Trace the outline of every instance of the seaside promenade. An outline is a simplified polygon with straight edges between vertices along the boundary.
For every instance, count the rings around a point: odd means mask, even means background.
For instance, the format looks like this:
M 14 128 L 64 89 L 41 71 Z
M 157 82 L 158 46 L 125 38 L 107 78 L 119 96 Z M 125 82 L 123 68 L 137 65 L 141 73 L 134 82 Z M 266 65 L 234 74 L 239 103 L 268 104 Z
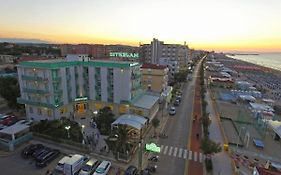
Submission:
M 200 143 L 202 136 L 201 122 L 199 122 L 201 117 L 201 104 L 200 85 L 200 80 L 198 76 L 200 72 L 199 71 L 197 72 L 195 88 L 195 93 L 193 101 L 193 111 L 192 118 L 194 119 L 191 128 L 189 138 L 189 150 L 193 151 L 194 152 L 200 152 Z M 188 175 L 196 174 L 197 175 L 203 175 L 203 164 L 198 162 L 193 161 L 189 161 L 188 168 Z M 199 64 L 199 67 L 202 63 L 202 59 Z

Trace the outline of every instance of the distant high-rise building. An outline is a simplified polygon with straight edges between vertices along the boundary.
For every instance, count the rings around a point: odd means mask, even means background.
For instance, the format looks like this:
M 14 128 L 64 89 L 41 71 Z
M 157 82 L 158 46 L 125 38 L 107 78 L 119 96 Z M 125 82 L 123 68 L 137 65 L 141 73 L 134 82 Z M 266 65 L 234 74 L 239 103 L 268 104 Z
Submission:
M 188 55 L 189 49 L 187 45 L 186 44 L 182 45 L 178 44 L 164 44 L 164 42 L 154 38 L 152 42 L 150 44 L 146 44 L 140 45 L 140 51 L 141 61 L 145 63 L 159 64 L 161 59 L 161 58 L 165 58 L 169 60 L 176 61 L 180 64 L 179 65 L 183 66 L 187 63 L 189 58 Z

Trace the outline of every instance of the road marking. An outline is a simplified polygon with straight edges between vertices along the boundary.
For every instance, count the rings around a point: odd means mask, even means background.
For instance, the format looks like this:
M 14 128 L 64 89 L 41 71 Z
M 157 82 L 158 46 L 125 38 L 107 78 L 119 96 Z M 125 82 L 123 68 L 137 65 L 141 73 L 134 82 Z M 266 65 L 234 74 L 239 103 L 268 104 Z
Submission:
M 181 158 L 182 157 L 183 149 L 181 148 L 179 149 L 179 153 L 178 157 Z
M 192 160 L 192 151 L 189 151 L 189 160 Z
M 164 154 L 165 156 L 168 150 L 168 146 L 165 146 L 164 150 Z
M 194 152 L 194 161 L 197 161 L 197 152 Z
M 184 154 L 183 158 L 186 159 L 187 157 L 187 150 L 185 148 L 184 153 Z
M 164 145 L 161 145 L 160 149 L 160 153 L 161 153 L 164 147 Z
M 176 147 L 175 147 L 173 156 L 176 157 L 178 148 Z
M 199 153 L 199 162 L 202 163 L 203 158 L 203 154 L 201 153 Z
M 170 147 L 169 154 L 167 155 L 171 156 L 173 149 L 173 147 Z

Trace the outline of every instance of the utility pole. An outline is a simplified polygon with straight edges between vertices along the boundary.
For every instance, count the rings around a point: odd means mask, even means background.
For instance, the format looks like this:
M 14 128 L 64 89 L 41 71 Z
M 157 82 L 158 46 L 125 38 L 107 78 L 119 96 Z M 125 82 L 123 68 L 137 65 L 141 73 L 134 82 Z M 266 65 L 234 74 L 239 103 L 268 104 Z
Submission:
M 142 140 L 143 142 L 142 137 L 142 128 L 141 128 L 140 132 L 139 136 L 140 134 L 139 141 L 139 155 L 138 158 L 139 156 L 138 164 L 138 168 L 140 172 L 142 169 Z

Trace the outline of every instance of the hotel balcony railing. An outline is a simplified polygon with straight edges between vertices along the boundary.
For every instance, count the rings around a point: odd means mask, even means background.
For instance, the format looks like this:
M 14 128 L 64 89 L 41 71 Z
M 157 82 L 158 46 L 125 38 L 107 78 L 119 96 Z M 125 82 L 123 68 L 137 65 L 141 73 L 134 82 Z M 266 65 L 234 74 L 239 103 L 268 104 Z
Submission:
M 62 94 L 62 90 L 60 89 L 55 89 L 54 92 L 56 94 Z
M 61 77 L 54 77 L 52 78 L 53 82 L 60 82 L 61 81 Z
M 41 94 L 45 94 L 50 93 L 46 90 L 36 89 L 27 88 L 23 88 L 23 91 L 27 93 Z
M 29 75 L 22 75 L 22 80 L 26 80 L 37 81 L 46 81 L 49 79 L 41 77 L 34 75 L 35 76 Z
M 23 99 L 21 98 L 17 98 L 17 102 L 21 104 L 26 104 L 31 105 L 44 107 L 51 108 L 56 108 L 63 105 L 63 102 L 60 102 L 55 104 L 51 104 L 43 102 L 38 102 L 30 100 Z

